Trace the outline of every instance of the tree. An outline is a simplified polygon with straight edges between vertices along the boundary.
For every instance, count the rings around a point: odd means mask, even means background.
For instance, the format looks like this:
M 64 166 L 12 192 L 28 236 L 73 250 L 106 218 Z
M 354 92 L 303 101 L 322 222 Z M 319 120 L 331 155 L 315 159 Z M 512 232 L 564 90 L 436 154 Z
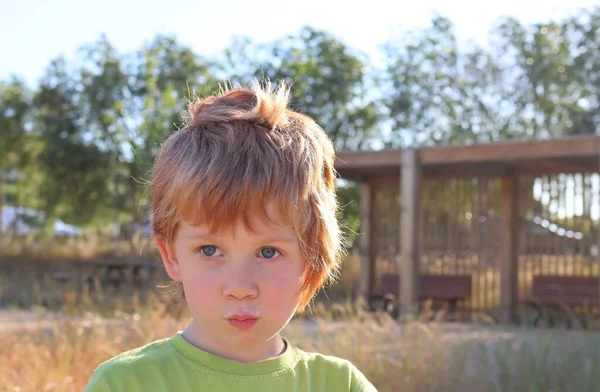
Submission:
M 507 116 L 497 109 L 500 104 L 497 90 L 501 86 L 500 69 L 494 58 L 483 49 L 471 43 L 462 48 L 458 44 L 450 20 L 439 16 L 434 18 L 430 27 L 414 33 L 404 33 L 389 40 L 383 47 L 387 57 L 385 79 L 387 87 L 385 103 L 388 110 L 393 129 L 390 137 L 384 141 L 387 147 L 399 147 L 442 144 L 463 144 L 495 140 L 508 136 Z
M 593 133 L 600 134 L 600 6 L 588 11 L 582 10 L 580 14 L 567 20 L 565 24 L 568 28 L 568 34 L 575 38 L 570 47 L 574 54 L 573 69 L 574 76 L 579 82 L 583 89 L 583 93 L 579 103 L 579 112 L 571 115 L 574 125 L 567 130 L 569 134 Z
M 79 78 L 78 82 L 81 87 L 81 110 L 85 113 L 83 117 L 87 134 L 106 155 L 112 169 L 105 180 L 106 194 L 105 210 L 101 212 L 95 222 L 117 220 L 128 215 L 127 206 L 127 170 L 126 163 L 129 159 L 130 129 L 130 114 L 127 109 L 129 100 L 133 95 L 131 88 L 132 77 L 127 67 L 127 57 L 117 52 L 110 42 L 102 35 L 99 40 L 80 49 L 82 63 L 77 73 Z
M 88 129 L 94 133 L 94 139 L 101 141 L 102 149 L 110 154 L 115 166 L 107 186 L 113 193 L 113 205 L 115 212 L 119 211 L 129 218 L 129 227 L 141 226 L 147 213 L 143 201 L 146 190 L 143 186 L 148 177 L 152 161 L 162 143 L 182 122 L 182 111 L 194 94 L 203 95 L 217 89 L 218 84 L 212 76 L 209 64 L 201 59 L 188 48 L 179 44 L 174 38 L 159 36 L 129 56 L 120 55 L 104 37 L 94 44 L 84 48 L 84 58 L 88 59 L 81 69 L 84 105 L 87 114 L 86 119 Z
M 102 225 L 117 220 L 140 225 L 148 213 L 146 185 L 153 159 L 161 143 L 183 122 L 182 112 L 190 99 L 216 91 L 221 80 L 246 85 L 253 79 L 287 80 L 292 86 L 292 107 L 313 117 L 332 139 L 337 150 L 486 142 L 514 138 L 539 138 L 600 132 L 600 7 L 563 20 L 527 26 L 507 17 L 491 31 L 491 46 L 484 48 L 471 43 L 458 43 L 449 19 L 436 16 L 425 30 L 395 34 L 383 47 L 387 60 L 382 71 L 371 66 L 366 57 L 327 32 L 307 27 L 292 35 L 259 45 L 246 38 L 238 39 L 218 57 L 211 60 L 202 58 L 170 36 L 158 36 L 132 53 L 119 53 L 104 36 L 81 48 L 75 63 L 56 58 L 48 67 L 42 80 L 30 91 L 18 78 L 0 82 L 0 177 L 15 168 L 27 177 L 27 186 L 10 186 L 20 203 L 80 225 Z M 351 184 L 340 183 L 339 201 L 343 208 L 343 224 L 356 231 L 358 223 L 357 189 Z
M 220 70 L 223 75 L 227 75 L 241 84 L 248 84 L 252 78 L 276 81 L 283 80 L 292 85 L 291 107 L 312 117 L 324 130 L 332 140 L 337 150 L 343 150 L 367 148 L 376 140 L 380 118 L 380 111 L 373 96 L 368 95 L 368 64 L 361 54 L 354 51 L 329 33 L 305 26 L 298 34 L 292 35 L 261 45 L 254 44 L 248 39 L 238 39 L 226 52 Z M 338 200 L 341 207 L 341 220 L 350 241 L 354 238 L 353 233 L 358 230 L 359 221 L 358 190 L 354 184 L 339 183 L 338 192 Z
M 3 218 L 2 210 L 5 200 L 5 195 L 4 184 L 10 171 L 21 168 L 27 163 L 29 155 L 27 148 L 27 142 L 28 136 L 26 128 L 27 121 L 30 110 L 30 92 L 23 81 L 16 78 L 13 78 L 7 82 L 0 82 L 0 229 L 3 225 L 2 216 Z
M 130 133 L 129 141 L 134 156 L 128 163 L 128 172 L 132 210 L 135 223 L 141 224 L 143 220 L 139 204 L 145 191 L 139 181 L 148 178 L 152 162 L 164 140 L 181 125 L 184 119 L 182 114 L 188 102 L 198 96 L 204 96 L 217 90 L 219 86 L 218 80 L 214 78 L 211 64 L 198 56 L 189 48 L 178 43 L 174 38 L 159 36 L 137 52 L 134 62 L 133 82 L 133 98 L 129 103 L 129 117 L 135 125 Z
M 472 44 L 458 45 L 450 21 L 441 17 L 434 18 L 430 27 L 414 33 L 406 33 L 393 38 L 384 47 L 388 60 L 386 71 L 388 91 L 386 103 L 393 126 L 392 137 L 385 141 L 387 146 L 428 145 L 433 144 L 464 144 L 518 138 L 546 138 L 577 134 L 598 132 L 599 113 L 597 80 L 600 80 L 598 51 L 600 8 L 560 21 L 525 26 L 513 18 L 506 18 L 491 31 L 491 45 L 487 50 Z
M 312 117 L 328 133 L 338 150 L 366 148 L 375 139 L 380 116 L 376 103 L 367 92 L 367 64 L 365 59 L 331 34 L 305 26 L 299 33 L 262 45 L 253 45 L 249 40 L 237 42 L 227 53 L 228 64 L 223 67 L 233 73 L 240 83 L 249 83 L 248 76 L 259 79 L 267 78 L 273 81 L 284 80 L 292 85 L 292 107 Z M 248 58 L 246 67 L 240 67 L 242 58 Z
M 36 158 L 37 171 L 46 174 L 37 178 L 38 183 L 30 182 L 31 189 L 35 188 L 43 202 L 42 207 L 48 218 L 57 217 L 76 224 L 86 224 L 94 218 L 99 207 L 107 198 L 106 180 L 111 172 L 110 154 L 99 147 L 92 133 L 88 132 L 84 118 L 80 85 L 64 60 L 59 58 L 51 63 L 41 81 L 39 88 L 33 98 L 32 108 L 34 113 L 33 130 L 41 142 L 41 150 Z
M 505 64 L 503 72 L 505 76 L 504 88 L 500 92 L 503 100 L 510 103 L 513 115 L 522 131 L 523 137 L 534 138 L 549 138 L 580 133 L 595 133 L 595 128 L 590 122 L 590 110 L 584 106 L 590 95 L 586 88 L 590 74 L 586 74 L 586 67 L 580 66 L 589 61 L 588 48 L 580 54 L 576 54 L 577 49 L 594 43 L 583 36 L 579 37 L 575 34 L 573 23 L 569 21 L 548 23 L 524 26 L 514 19 L 508 18 L 494 30 L 497 57 L 504 53 Z

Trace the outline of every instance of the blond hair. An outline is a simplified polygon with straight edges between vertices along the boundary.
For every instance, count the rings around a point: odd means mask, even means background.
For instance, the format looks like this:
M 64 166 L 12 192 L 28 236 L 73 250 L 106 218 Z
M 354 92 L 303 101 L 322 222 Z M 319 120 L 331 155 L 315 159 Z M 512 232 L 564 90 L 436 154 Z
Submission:
M 247 227 L 250 215 L 258 213 L 265 217 L 267 202 L 274 201 L 280 216 L 293 227 L 299 239 L 302 254 L 306 261 L 303 284 L 299 289 L 299 312 L 304 309 L 320 288 L 337 278 L 342 250 L 340 230 L 336 216 L 338 207 L 335 192 L 334 147 L 324 131 L 309 117 L 288 109 L 290 89 L 283 83 L 275 90 L 268 81 L 262 85 L 255 81 L 250 89 L 232 88 L 222 90 L 219 94 L 194 101 L 188 106 L 189 117 L 184 127 L 173 134 L 164 142 L 154 164 L 151 191 L 154 234 L 169 242 L 174 240 L 178 221 L 189 220 L 207 225 L 217 232 L 241 218 Z

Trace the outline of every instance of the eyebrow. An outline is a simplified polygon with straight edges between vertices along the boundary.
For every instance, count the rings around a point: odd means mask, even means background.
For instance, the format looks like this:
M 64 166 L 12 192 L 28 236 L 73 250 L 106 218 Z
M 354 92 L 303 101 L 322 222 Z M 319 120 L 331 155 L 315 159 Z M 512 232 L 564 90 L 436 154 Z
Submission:
M 293 238 L 281 236 L 265 236 L 263 237 L 258 237 L 264 242 L 278 242 L 291 243 L 296 241 L 296 238 Z
M 296 241 L 295 237 L 284 236 L 278 235 L 258 235 L 254 237 L 260 242 L 271 243 L 292 243 Z M 213 241 L 218 242 L 220 236 L 216 236 L 204 233 L 193 233 L 184 237 L 188 240 L 203 240 L 207 242 Z

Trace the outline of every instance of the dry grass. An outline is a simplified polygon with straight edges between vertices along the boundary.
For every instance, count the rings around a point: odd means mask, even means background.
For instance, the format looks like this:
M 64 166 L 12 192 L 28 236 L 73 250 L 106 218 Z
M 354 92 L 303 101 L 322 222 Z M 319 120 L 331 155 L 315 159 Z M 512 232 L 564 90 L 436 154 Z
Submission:
M 400 325 L 386 314 L 370 315 L 363 312 L 360 306 L 350 304 L 325 306 L 320 301 L 313 307 L 313 314 L 306 314 L 293 321 L 285 330 L 286 336 L 299 347 L 348 358 L 361 369 L 380 391 L 573 391 L 600 391 L 600 334 L 596 332 L 515 328 L 493 326 L 425 323 L 416 321 Z M 4 317 L 0 309 L 0 391 L 81 391 L 96 365 L 123 351 L 169 336 L 186 325 L 187 315 L 173 311 L 172 305 L 158 297 L 142 308 L 134 293 L 121 293 L 117 296 L 99 289 L 84 298 L 83 306 L 76 308 L 74 295 L 66 285 L 62 290 L 41 281 L 31 281 L 31 274 L 26 269 L 26 274 L 0 279 L 0 290 L 14 283 L 32 297 L 25 304 L 56 302 L 59 314 L 42 310 L 31 320 L 16 320 L 14 310 Z M 105 255 L 121 256 L 131 254 L 132 249 L 139 251 L 142 245 L 118 244 L 89 239 L 82 242 L 12 243 L 12 248 L 0 246 L 0 257 L 18 257 L 25 261 L 68 257 L 84 258 Z M 330 299 L 347 298 L 354 293 L 360 268 L 356 256 L 351 256 L 345 261 L 340 282 L 328 292 Z M 35 263 L 28 263 L 32 269 Z
M 367 315 L 359 307 L 348 304 L 330 309 L 318 304 L 313 310 L 313 319 L 297 318 L 285 329 L 285 335 L 301 348 L 349 358 L 371 379 L 380 391 L 594 391 L 600 390 L 600 336 L 591 332 L 573 331 L 512 329 L 507 328 L 457 325 L 425 324 L 417 321 L 400 325 L 385 314 Z M 95 367 L 103 361 L 121 352 L 170 335 L 186 325 L 187 315 L 177 318 L 168 315 L 167 304 L 156 302 L 152 307 L 133 314 L 116 312 L 110 317 L 101 317 L 93 312 L 74 318 L 58 314 L 52 322 L 48 313 L 40 312 L 39 319 L 12 323 L 0 320 L 5 332 L 0 331 L 0 391 L 81 391 Z
M 38 260 L 82 260 L 112 258 L 137 258 L 148 255 L 152 248 L 150 240 L 140 234 L 128 239 L 122 239 L 112 236 L 88 234 L 81 237 L 67 237 L 61 238 L 44 236 L 43 234 L 17 237 L 0 233 L 0 258 L 9 259 L 17 259 L 25 261 Z

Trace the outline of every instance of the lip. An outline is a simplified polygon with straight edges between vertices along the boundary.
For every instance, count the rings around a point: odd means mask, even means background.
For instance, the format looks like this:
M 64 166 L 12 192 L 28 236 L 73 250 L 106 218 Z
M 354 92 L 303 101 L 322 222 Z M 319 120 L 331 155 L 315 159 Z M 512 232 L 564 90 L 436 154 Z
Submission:
M 241 309 L 231 309 L 225 313 L 224 318 L 228 321 L 230 325 L 237 329 L 242 331 L 247 330 L 253 327 L 258 321 L 260 317 L 260 314 L 258 310 L 250 308 Z
M 247 330 L 251 328 L 257 323 L 258 319 L 258 318 L 251 316 L 234 316 L 227 319 L 227 320 L 233 327 L 238 329 L 241 330 Z

